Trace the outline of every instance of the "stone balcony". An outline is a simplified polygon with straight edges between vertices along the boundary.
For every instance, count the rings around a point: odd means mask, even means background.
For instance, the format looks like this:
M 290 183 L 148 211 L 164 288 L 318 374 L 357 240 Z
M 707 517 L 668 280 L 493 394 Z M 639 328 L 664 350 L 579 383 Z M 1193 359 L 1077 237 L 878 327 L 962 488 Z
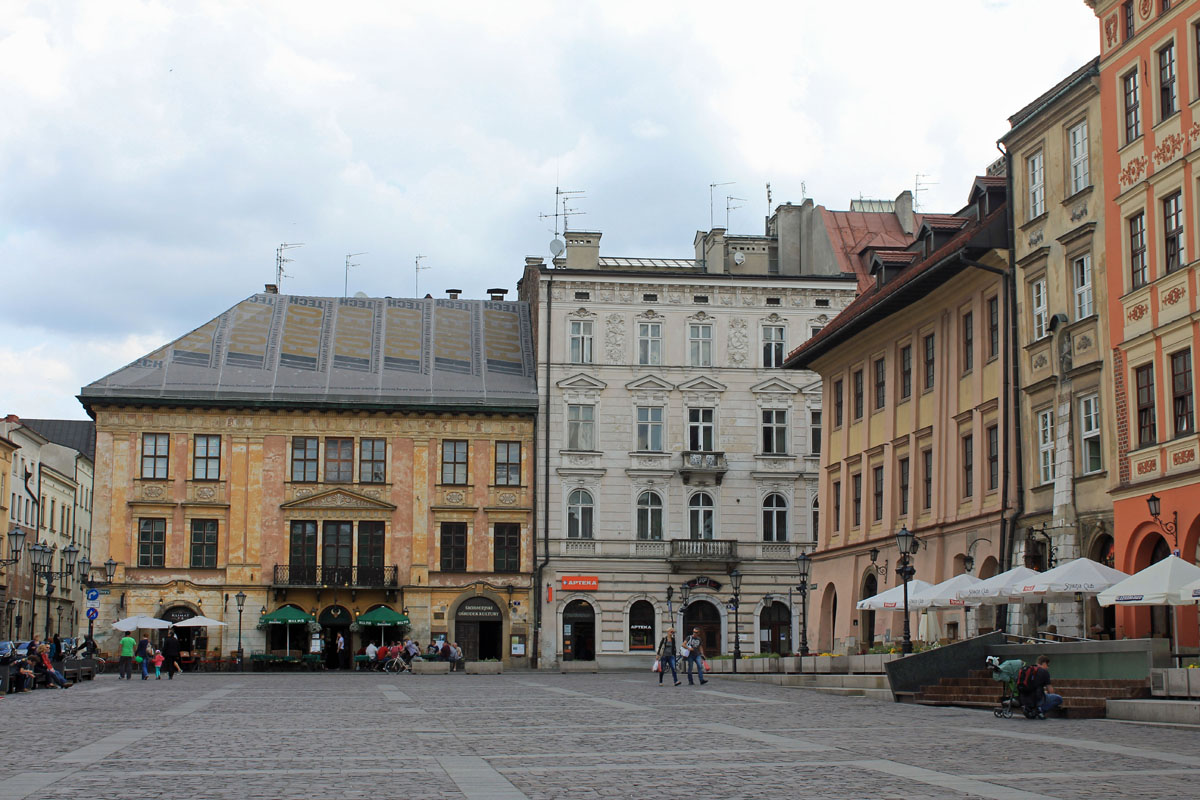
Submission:
M 720 485 L 728 469 L 728 465 L 724 452 L 714 451 L 682 451 L 681 456 L 681 466 L 679 471 L 684 483 L 688 485 Z

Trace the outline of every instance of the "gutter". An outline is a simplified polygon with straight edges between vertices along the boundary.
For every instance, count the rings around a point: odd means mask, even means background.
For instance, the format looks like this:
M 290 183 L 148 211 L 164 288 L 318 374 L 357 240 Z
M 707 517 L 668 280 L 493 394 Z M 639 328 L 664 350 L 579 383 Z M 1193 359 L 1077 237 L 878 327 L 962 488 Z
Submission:
M 531 664 L 534 669 L 539 668 L 542 619 L 542 574 L 550 559 L 549 508 L 549 460 L 550 438 L 549 434 L 551 381 L 551 364 L 550 353 L 552 325 L 551 321 L 553 273 L 547 270 L 546 303 L 546 317 L 543 323 L 545 330 L 545 396 L 543 404 L 543 461 L 542 465 L 544 480 L 542 497 L 543 505 L 542 523 L 543 535 L 543 559 L 535 566 L 534 581 L 535 596 L 533 600 L 535 613 L 534 622 L 533 653 Z M 536 538 L 537 483 L 536 478 L 536 442 L 535 444 L 534 511 L 535 521 L 534 534 Z
M 1005 369 L 1012 369 L 1011 398 L 1004 411 L 1005 434 L 1009 432 L 1009 415 L 1015 452 L 1016 506 L 1006 526 L 1002 515 L 1000 541 L 1003 571 L 1012 569 L 1012 545 L 1016 540 L 1017 521 L 1024 515 L 1023 449 L 1020 408 L 1020 375 L 1018 367 L 1019 345 L 1016 329 L 1016 295 L 1015 222 L 1012 202 L 1008 202 L 1007 209 L 1009 244 L 1009 303 L 1005 310 L 1010 316 L 1007 327 L 1010 338 L 1010 357 Z M 1014 191 L 1012 154 L 998 140 L 997 148 L 1004 156 L 1006 164 L 1007 188 L 1011 200 Z M 1007 506 L 1007 496 L 1011 466 L 1006 458 L 1005 463 L 1005 478 L 1002 496 L 1002 506 Z M 1003 606 L 1006 610 L 999 626 L 1003 630 L 1007 631 L 1007 606 Z

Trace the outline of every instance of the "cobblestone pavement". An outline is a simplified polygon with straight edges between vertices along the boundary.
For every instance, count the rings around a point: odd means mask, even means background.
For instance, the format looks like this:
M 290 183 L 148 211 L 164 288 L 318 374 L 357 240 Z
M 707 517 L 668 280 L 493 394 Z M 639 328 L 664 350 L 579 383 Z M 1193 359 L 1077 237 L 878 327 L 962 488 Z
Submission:
M 1099 721 L 996 719 L 988 712 L 920 707 L 823 694 L 717 676 L 704 687 L 660 687 L 652 674 L 563 675 L 524 672 L 499 676 L 428 676 L 365 674 L 189 674 L 173 680 L 122 682 L 108 675 L 66 690 L 7 696 L 0 704 L 7 736 L 0 754 L 0 798 L 74 798 L 128 800 L 143 798 L 485 798 L 492 800 L 559 798 L 907 798 L 1196 798 L 1200 779 L 1200 729 Z

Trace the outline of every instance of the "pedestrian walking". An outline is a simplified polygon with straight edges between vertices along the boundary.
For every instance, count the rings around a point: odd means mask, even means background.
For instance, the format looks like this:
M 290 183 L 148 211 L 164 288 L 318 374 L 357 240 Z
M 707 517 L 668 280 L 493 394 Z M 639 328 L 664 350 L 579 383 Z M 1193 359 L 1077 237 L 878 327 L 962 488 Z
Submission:
M 182 672 L 180 660 L 181 645 L 174 631 L 170 629 L 162 645 L 162 651 L 163 661 L 166 666 L 169 680 L 173 680 L 173 677 L 176 672 Z
M 140 664 L 142 680 L 148 680 L 150 660 L 152 656 L 152 650 L 148 634 L 144 634 L 138 643 L 135 655 L 136 660 Z
M 657 655 L 659 663 L 659 684 L 662 685 L 664 676 L 669 667 L 675 686 L 680 686 L 681 682 L 678 678 L 676 670 L 676 661 L 678 650 L 674 627 L 670 627 L 660 641 L 657 650 Z
M 339 632 L 336 639 L 336 650 L 338 667 L 344 670 L 349 668 L 349 655 L 343 634 Z
M 118 667 L 119 679 L 131 680 L 131 670 L 137 641 L 127 632 L 119 642 L 120 652 Z
M 152 658 L 151 661 L 154 667 L 156 680 L 161 680 L 161 669 L 164 661 L 164 657 L 160 649 L 156 649 Z
M 695 664 L 700 685 L 707 684 L 704 674 L 703 664 L 704 660 L 703 644 L 700 630 L 697 626 L 685 641 L 683 650 L 686 660 L 686 673 L 689 685 L 694 685 L 692 674 L 692 668 Z

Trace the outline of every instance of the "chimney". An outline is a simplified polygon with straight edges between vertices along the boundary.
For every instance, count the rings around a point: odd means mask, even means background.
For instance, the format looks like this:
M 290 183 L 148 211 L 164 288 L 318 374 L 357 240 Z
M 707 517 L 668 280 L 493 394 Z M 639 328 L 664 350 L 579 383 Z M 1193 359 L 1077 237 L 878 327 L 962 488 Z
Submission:
M 489 294 L 490 300 L 498 302 L 504 301 L 506 295 L 508 290 L 501 288 L 491 288 L 486 291 Z
M 270 284 L 266 284 L 264 289 L 265 293 L 270 294 L 278 294 L 278 286 L 275 284 Z
M 576 231 L 571 231 L 564 234 L 566 242 L 566 269 L 583 269 L 594 270 L 598 268 L 600 239 L 602 235 L 600 232 Z
M 462 292 L 462 289 L 445 289 L 446 292 L 449 299 L 453 300 L 457 300 Z
M 912 191 L 906 190 L 896 197 L 894 206 L 897 219 L 903 231 L 911 237 L 915 231 L 915 219 L 913 205 Z

